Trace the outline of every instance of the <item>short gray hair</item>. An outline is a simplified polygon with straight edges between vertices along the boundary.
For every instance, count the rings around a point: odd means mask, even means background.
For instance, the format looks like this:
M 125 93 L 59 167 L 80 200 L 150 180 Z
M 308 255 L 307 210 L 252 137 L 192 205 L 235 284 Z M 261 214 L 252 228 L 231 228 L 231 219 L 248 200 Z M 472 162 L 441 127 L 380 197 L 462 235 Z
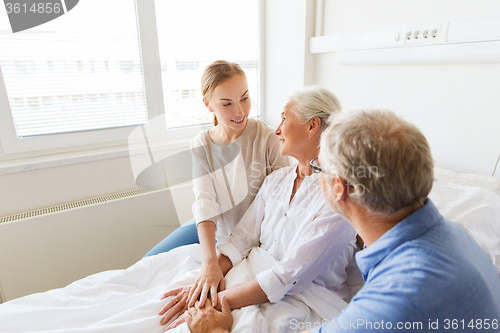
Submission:
M 321 120 L 321 130 L 325 130 L 328 125 L 328 120 L 331 114 L 341 110 L 341 106 L 339 101 L 335 95 L 330 91 L 324 88 L 317 86 L 312 86 L 293 92 L 289 99 L 289 103 L 293 104 L 293 109 L 297 116 L 302 119 L 305 123 L 314 117 L 319 117 Z
M 338 175 L 347 182 L 354 186 L 356 195 L 352 196 L 353 200 L 373 213 L 388 215 L 408 206 L 417 209 L 423 205 L 432 187 L 433 181 L 433 162 L 429 145 L 426 139 L 418 128 L 399 117 L 391 111 L 382 109 L 364 109 L 345 112 L 333 118 L 328 127 L 322 134 L 320 155 L 323 167 L 326 172 Z

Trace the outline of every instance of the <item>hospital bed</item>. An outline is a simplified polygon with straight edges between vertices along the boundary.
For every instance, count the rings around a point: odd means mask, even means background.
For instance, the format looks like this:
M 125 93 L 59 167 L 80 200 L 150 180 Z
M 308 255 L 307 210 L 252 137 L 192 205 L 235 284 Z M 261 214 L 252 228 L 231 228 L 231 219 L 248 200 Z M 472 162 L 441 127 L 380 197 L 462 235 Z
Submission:
M 190 245 L 165 253 L 143 259 L 125 270 L 113 270 L 92 275 L 77 281 L 66 287 L 24 297 L 0 304 L 0 332 L 101 332 L 162 332 L 165 328 L 159 324 L 161 317 L 156 314 L 167 300 L 159 300 L 167 290 L 194 282 L 200 263 L 200 253 L 198 245 Z M 436 167 L 434 187 L 429 195 L 443 216 L 459 224 L 468 231 L 490 258 L 496 267 L 500 269 L 500 178 L 469 174 L 462 174 Z M 308 326 L 336 316 L 347 303 L 319 286 L 312 286 L 298 295 L 286 296 L 281 302 L 248 307 L 233 311 L 234 331 L 241 332 L 273 331 L 286 332 L 296 332 Z M 272 259 L 254 249 L 250 259 L 235 267 L 227 276 L 227 286 L 235 285 L 251 278 L 267 265 L 272 265 Z M 352 296 L 362 285 L 359 272 L 352 266 L 348 282 Z M 183 323 L 174 332 L 189 332 L 188 327 Z

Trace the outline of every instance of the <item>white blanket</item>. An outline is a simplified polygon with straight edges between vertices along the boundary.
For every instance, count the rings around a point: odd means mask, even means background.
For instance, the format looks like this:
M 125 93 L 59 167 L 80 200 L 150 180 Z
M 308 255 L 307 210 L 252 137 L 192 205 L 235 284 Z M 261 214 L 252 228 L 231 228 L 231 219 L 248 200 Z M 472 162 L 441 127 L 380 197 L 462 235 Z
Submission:
M 75 332 L 110 333 L 163 332 L 165 327 L 160 325 L 161 317 L 156 314 L 169 299 L 160 300 L 161 296 L 168 290 L 193 283 L 201 266 L 199 245 L 189 245 L 161 254 L 143 259 L 127 269 L 102 272 L 77 281 L 66 287 L 24 297 L 0 305 L 0 333 L 15 332 Z M 297 332 L 337 316 L 347 305 L 340 297 L 323 287 L 313 284 L 308 288 L 295 296 L 287 296 L 280 302 L 273 304 L 268 302 L 258 306 L 250 306 L 237 310 L 233 310 L 233 332 Z M 254 248 L 248 258 L 232 269 L 226 276 L 226 287 L 231 287 L 252 279 L 255 275 L 271 266 L 276 260 L 261 248 Z M 187 325 L 183 324 L 171 332 L 189 332 Z

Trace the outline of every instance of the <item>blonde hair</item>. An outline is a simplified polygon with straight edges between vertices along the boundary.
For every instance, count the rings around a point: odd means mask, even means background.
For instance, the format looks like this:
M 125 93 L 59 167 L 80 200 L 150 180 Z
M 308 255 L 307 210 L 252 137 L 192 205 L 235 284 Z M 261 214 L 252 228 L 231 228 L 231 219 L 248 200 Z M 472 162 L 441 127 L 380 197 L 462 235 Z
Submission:
M 208 101 L 210 101 L 212 93 L 217 86 L 224 81 L 232 77 L 237 74 L 241 75 L 246 77 L 245 72 L 241 68 L 239 64 L 233 62 L 229 62 L 224 60 L 218 60 L 210 64 L 204 69 L 201 80 L 201 88 L 202 96 Z M 214 117 L 213 121 L 215 127 L 218 123 L 217 119 L 214 113 Z
M 314 117 L 319 117 L 321 121 L 321 129 L 322 131 L 326 129 L 328 125 L 328 118 L 334 113 L 341 110 L 341 106 L 339 101 L 335 95 L 329 90 L 316 86 L 311 86 L 294 92 L 289 98 L 289 103 L 293 104 L 293 109 L 296 115 L 300 117 L 305 123 Z
M 353 200 L 373 213 L 388 215 L 392 214 L 405 207 L 420 208 L 424 204 L 433 184 L 433 162 L 429 145 L 426 139 L 418 128 L 399 117 L 391 111 L 382 109 L 369 109 L 345 112 L 330 120 L 330 125 L 323 133 L 321 141 L 321 149 L 320 153 L 322 165 L 327 173 L 336 174 L 354 187 Z

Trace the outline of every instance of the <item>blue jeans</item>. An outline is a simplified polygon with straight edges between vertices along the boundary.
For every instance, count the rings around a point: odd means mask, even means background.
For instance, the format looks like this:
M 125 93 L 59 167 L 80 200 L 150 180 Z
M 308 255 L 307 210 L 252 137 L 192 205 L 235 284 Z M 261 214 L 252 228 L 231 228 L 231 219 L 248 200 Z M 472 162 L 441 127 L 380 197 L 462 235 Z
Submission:
M 169 251 L 175 248 L 186 245 L 197 243 L 199 243 L 199 240 L 196 225 L 194 218 L 193 218 L 184 225 L 180 227 L 175 230 L 155 246 L 143 257 L 146 257 Z

